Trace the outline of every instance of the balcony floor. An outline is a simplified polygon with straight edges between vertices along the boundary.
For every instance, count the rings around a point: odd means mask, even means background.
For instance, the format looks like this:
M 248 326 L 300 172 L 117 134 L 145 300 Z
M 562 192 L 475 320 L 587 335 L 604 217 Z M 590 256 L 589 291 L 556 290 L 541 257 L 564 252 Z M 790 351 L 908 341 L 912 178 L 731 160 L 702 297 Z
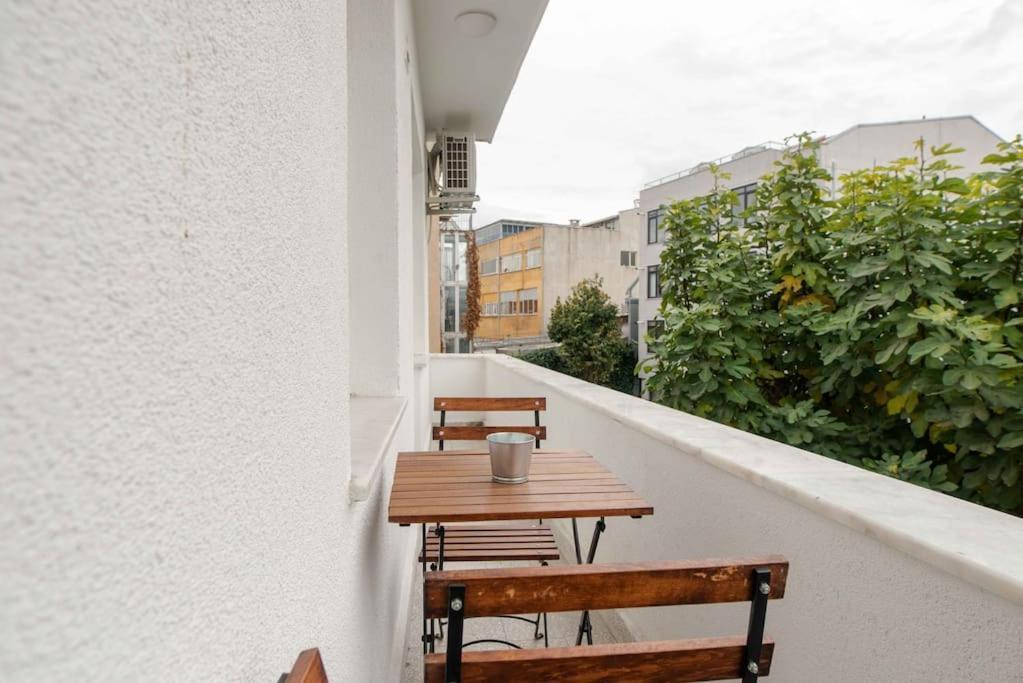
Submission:
M 533 639 L 533 625 L 516 620 L 500 618 L 476 618 L 466 620 L 463 642 L 484 638 L 495 638 L 512 642 L 524 648 L 541 648 L 545 645 L 543 639 Z M 401 683 L 417 683 L 423 680 L 423 658 L 420 637 L 422 629 L 422 586 L 421 575 L 417 575 L 414 581 L 402 672 Z M 580 616 L 578 612 L 548 614 L 549 641 L 550 647 L 574 646 Z M 608 643 L 621 642 L 598 614 L 591 617 L 594 643 Z M 490 562 L 486 563 L 452 563 L 445 568 L 453 569 L 475 569 L 532 566 L 519 562 Z M 479 644 L 470 650 L 509 649 L 498 644 Z M 447 639 L 436 642 L 436 652 L 445 651 Z

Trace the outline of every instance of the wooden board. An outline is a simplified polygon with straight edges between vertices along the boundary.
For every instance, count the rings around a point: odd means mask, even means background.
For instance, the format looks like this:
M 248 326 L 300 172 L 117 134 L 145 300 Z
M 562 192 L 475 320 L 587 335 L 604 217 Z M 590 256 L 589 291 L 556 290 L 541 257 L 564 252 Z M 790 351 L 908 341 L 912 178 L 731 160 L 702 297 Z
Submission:
M 547 439 L 545 426 L 519 425 L 509 426 L 433 426 L 432 431 L 432 440 L 475 441 L 483 440 L 491 434 L 507 432 L 528 434 L 542 440 Z
M 434 411 L 471 411 L 475 412 L 492 411 L 546 411 L 546 397 L 435 397 L 434 402 Z
M 788 563 L 783 557 L 774 555 L 759 557 L 596 565 L 562 565 L 547 567 L 444 571 L 426 573 L 424 587 L 424 612 L 426 617 L 444 617 L 447 613 L 447 589 L 450 584 L 463 584 L 466 588 L 465 615 L 471 617 L 538 612 L 556 612 L 747 601 L 753 597 L 753 569 L 766 568 L 771 571 L 771 599 L 783 598 L 787 581 Z
M 519 561 L 551 561 L 560 559 L 560 553 L 556 545 L 552 543 L 542 544 L 479 544 L 450 546 L 446 541 L 444 557 L 445 562 Z M 428 546 L 426 557 L 426 562 L 438 562 L 438 546 Z M 421 551 L 418 559 L 423 562 L 423 556 Z
M 667 683 L 738 679 L 742 678 L 745 661 L 745 636 L 672 641 L 662 641 L 541 649 L 479 651 L 465 649 L 462 656 L 461 683 L 501 683 L 515 681 L 558 681 L 564 683 L 591 683 L 611 681 L 642 681 L 646 683 Z M 445 653 L 425 655 L 425 683 L 444 683 Z M 769 676 L 775 642 L 765 637 L 759 665 L 759 676 Z
M 633 490 L 588 454 L 575 450 L 538 449 L 534 454 L 528 483 L 517 485 L 504 485 L 491 482 L 489 456 L 486 451 L 424 452 L 399 453 L 397 460 L 388 511 L 389 522 L 402 524 L 611 516 L 641 516 L 653 514 L 653 507 Z
M 318 649 L 312 648 L 300 653 L 291 671 L 284 680 L 287 683 L 328 683 L 323 663 Z

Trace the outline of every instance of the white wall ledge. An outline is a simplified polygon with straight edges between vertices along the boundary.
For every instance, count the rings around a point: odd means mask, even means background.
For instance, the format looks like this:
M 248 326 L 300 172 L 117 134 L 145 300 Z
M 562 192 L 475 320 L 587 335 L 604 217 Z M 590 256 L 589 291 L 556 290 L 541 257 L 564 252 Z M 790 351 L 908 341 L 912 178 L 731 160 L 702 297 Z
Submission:
M 406 397 L 366 397 L 352 395 L 351 400 L 351 470 L 349 480 L 349 500 L 355 502 L 367 500 L 383 471 L 383 465 L 408 403 Z
M 497 364 L 628 427 L 764 489 L 1014 603 L 1023 605 L 1023 520 L 1019 518 L 821 456 L 536 366 L 506 355 L 435 355 L 432 362 Z M 435 372 L 445 371 L 434 364 Z

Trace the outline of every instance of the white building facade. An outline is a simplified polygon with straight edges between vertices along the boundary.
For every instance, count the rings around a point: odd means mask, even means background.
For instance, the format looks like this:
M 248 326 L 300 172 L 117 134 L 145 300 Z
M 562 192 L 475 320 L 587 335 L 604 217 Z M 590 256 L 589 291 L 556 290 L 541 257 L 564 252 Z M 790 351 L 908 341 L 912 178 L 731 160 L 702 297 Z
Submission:
M 821 165 L 833 175 L 832 192 L 836 189 L 839 176 L 850 171 L 885 164 L 898 158 L 916 155 L 915 142 L 922 137 L 928 146 L 954 145 L 965 150 L 953 159 L 963 174 L 979 171 L 983 157 L 994 151 L 1001 138 L 971 116 L 955 117 L 856 125 L 838 134 L 823 139 L 820 148 Z M 639 193 L 639 214 L 644 221 L 640 231 L 639 266 L 642 283 L 639 293 L 639 358 L 647 358 L 646 332 L 657 324 L 661 300 L 658 269 L 666 235 L 660 227 L 660 211 L 664 205 L 712 192 L 715 181 L 708 162 L 675 174 L 646 183 Z M 724 183 L 738 194 L 740 211 L 752 202 L 757 183 L 762 176 L 773 171 L 774 165 L 783 155 L 784 145 L 772 141 L 748 147 L 714 162 L 722 173 L 731 175 Z
M 638 244 L 635 210 L 627 210 L 605 218 L 576 226 L 552 226 L 544 231 L 544 284 L 543 314 L 545 329 L 550 321 L 550 315 L 557 300 L 566 300 L 575 285 L 587 278 L 598 277 L 602 280 L 602 287 L 615 303 L 621 305 L 624 300 L 626 291 L 635 279 Z

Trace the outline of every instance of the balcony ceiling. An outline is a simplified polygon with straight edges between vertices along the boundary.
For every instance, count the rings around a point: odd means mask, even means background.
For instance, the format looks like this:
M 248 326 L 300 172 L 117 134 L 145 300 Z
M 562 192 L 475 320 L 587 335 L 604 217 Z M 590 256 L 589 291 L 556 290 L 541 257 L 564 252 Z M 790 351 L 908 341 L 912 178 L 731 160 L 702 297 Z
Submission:
M 450 130 L 473 133 L 480 141 L 491 141 L 532 39 L 547 5 L 547 0 L 419 0 L 412 3 L 414 10 L 415 36 L 419 65 L 425 123 L 429 131 L 445 128 Z M 477 37 L 465 34 L 456 22 L 456 17 L 467 12 L 484 12 L 496 17 L 496 24 L 488 34 Z

